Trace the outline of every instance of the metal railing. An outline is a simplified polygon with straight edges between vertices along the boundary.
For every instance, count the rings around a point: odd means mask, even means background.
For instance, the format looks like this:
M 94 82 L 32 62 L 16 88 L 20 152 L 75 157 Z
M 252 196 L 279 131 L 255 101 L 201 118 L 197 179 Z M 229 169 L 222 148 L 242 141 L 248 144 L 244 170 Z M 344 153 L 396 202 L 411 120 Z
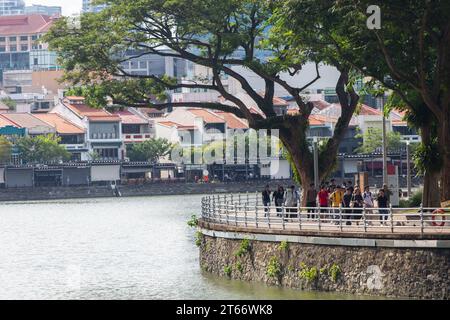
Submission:
M 215 195 L 202 198 L 202 219 L 207 222 L 240 227 L 279 230 L 313 231 L 355 233 L 377 233 L 381 234 L 392 233 L 419 234 L 450 234 L 450 209 L 430 208 L 421 207 L 417 208 L 374 208 L 364 207 L 360 208 L 328 207 L 294 207 L 276 206 L 272 203 L 266 206 L 262 203 L 261 194 L 246 194 L 232 195 Z

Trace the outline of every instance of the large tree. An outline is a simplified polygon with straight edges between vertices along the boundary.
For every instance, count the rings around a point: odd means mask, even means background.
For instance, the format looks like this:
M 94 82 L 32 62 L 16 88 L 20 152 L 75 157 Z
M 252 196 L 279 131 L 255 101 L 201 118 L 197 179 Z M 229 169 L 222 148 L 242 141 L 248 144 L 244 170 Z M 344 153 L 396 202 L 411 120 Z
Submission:
M 313 180 L 313 157 L 306 134 L 313 105 L 302 98 L 301 92 L 320 78 L 318 63 L 323 61 L 336 67 L 341 73 L 335 88 L 342 107 L 342 114 L 331 137 L 319 155 L 319 180 L 324 180 L 330 173 L 335 163 L 338 147 L 358 103 L 359 98 L 352 85 L 349 64 L 335 58 L 336 54 L 328 50 L 320 59 L 309 55 L 310 43 L 304 42 L 299 50 L 290 50 L 290 40 L 292 33 L 279 34 L 279 30 L 272 26 L 274 1 L 240 0 L 141 0 L 137 1 L 119 0 L 102 0 L 110 6 L 98 14 L 82 14 L 78 29 L 63 18 L 59 20 L 46 38 L 52 49 L 58 52 L 66 72 L 65 79 L 76 85 L 84 86 L 91 102 L 99 104 L 106 103 L 106 97 L 112 98 L 115 103 L 134 107 L 151 106 L 162 109 L 169 107 L 199 107 L 227 111 L 247 120 L 251 128 L 279 129 L 280 138 L 290 154 L 296 171 L 305 191 Z M 130 74 L 120 64 L 133 58 L 151 54 L 185 60 L 211 69 L 212 79 L 183 83 L 164 77 Z M 154 98 L 162 99 L 164 90 L 175 90 L 180 88 L 215 90 L 233 105 L 216 102 L 172 102 L 156 103 Z M 294 98 L 300 113 L 293 116 L 276 116 L 273 100 L 276 86 L 281 86 Z M 236 80 L 261 111 L 262 115 L 252 113 L 244 101 L 229 93 L 222 80 L 224 75 Z M 303 79 L 304 86 L 292 81 L 292 76 L 300 74 L 305 63 L 310 60 L 317 62 L 317 75 L 311 79 Z M 236 70 L 235 66 L 247 68 L 264 81 L 265 90 L 262 95 L 254 89 L 243 75 Z M 258 54 L 263 50 L 270 53 L 270 59 L 259 59 Z M 321 59 L 330 55 L 334 59 Z M 241 55 L 234 54 L 239 50 Z
M 33 137 L 29 136 L 23 137 L 18 138 L 15 144 L 17 147 L 22 160 L 26 163 L 45 163 L 58 161 L 62 161 L 70 159 L 70 153 L 66 150 L 64 146 L 60 145 L 59 143 L 61 139 L 52 133 L 47 135 L 42 135 Z
M 131 161 L 148 161 L 153 163 L 157 163 L 161 158 L 167 156 L 171 151 L 173 146 L 167 139 L 157 138 L 154 138 L 138 144 L 133 144 L 127 152 L 127 154 Z
M 6 163 L 10 161 L 11 157 L 12 145 L 9 140 L 2 136 L 0 136 L 0 163 Z
M 295 30 L 296 38 L 302 39 L 313 34 L 322 35 L 324 40 L 318 46 L 332 47 L 337 53 L 338 58 L 344 60 L 365 75 L 374 78 L 386 88 L 394 91 L 405 103 L 410 116 L 423 121 L 414 124 L 421 129 L 423 141 L 430 144 L 426 146 L 430 151 L 434 124 L 436 129 L 438 151 L 442 166 L 440 172 L 440 182 L 441 200 L 450 200 L 450 2 L 446 0 L 394 0 L 390 1 L 350 0 L 331 1 L 325 0 L 288 0 L 279 2 L 278 13 L 283 26 L 288 30 Z M 366 22 L 368 18 L 367 9 L 372 5 L 378 5 L 381 10 L 381 29 L 369 29 Z M 430 117 L 421 117 L 425 113 L 429 113 Z M 434 174 L 436 168 L 428 168 Z

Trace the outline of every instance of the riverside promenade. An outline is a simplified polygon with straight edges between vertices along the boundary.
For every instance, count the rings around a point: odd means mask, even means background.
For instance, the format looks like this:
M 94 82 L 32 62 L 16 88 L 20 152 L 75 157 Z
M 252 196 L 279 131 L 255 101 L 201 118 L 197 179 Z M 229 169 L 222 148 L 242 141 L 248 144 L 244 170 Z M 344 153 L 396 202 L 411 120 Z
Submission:
M 450 211 L 436 208 L 387 208 L 387 212 L 379 212 L 377 208 L 348 209 L 336 208 L 278 208 L 262 206 L 259 194 L 206 196 L 202 201 L 202 216 L 199 222 L 200 266 L 205 271 L 231 278 L 309 290 L 335 291 L 356 294 L 433 299 L 448 299 L 450 284 Z

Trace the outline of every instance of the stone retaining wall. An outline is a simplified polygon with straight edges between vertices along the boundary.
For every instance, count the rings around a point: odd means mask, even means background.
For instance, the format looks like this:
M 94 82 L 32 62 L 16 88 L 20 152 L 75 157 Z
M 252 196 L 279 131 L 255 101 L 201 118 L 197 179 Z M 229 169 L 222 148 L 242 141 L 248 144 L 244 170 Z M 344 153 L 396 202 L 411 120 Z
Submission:
M 172 182 L 151 183 L 143 185 L 122 185 L 118 187 L 123 197 L 136 196 L 178 195 L 183 194 L 207 194 L 230 193 L 237 193 L 261 191 L 268 182 L 266 181 L 242 181 L 244 182 L 198 184 L 194 183 Z M 86 198 L 110 197 L 114 196 L 110 186 L 88 186 L 83 187 L 45 187 L 0 189 L 0 201 L 17 201 L 40 200 Z M 286 186 L 290 185 L 294 182 L 287 180 L 280 181 L 270 181 L 271 188 L 274 190 L 278 183 Z
M 444 248 L 355 247 L 351 246 L 325 245 L 272 241 L 248 240 L 253 236 L 248 234 L 248 239 L 233 239 L 199 233 L 200 255 L 200 265 L 203 270 L 220 276 L 247 281 L 258 281 L 268 284 L 307 290 L 332 291 L 353 294 L 376 295 L 391 297 L 405 297 L 425 299 L 449 299 L 450 279 L 450 248 Z

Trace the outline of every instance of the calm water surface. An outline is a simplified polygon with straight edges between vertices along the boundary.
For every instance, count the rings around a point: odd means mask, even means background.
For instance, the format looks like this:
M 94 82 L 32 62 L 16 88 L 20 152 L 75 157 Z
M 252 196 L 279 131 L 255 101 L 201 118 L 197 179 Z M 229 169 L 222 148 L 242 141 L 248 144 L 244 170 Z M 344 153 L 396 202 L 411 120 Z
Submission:
M 199 214 L 201 196 L 166 196 L 162 197 L 76 200 L 0 204 L 0 299 L 351 299 L 356 297 L 344 295 L 304 292 L 218 278 L 201 272 L 198 260 L 198 249 L 194 244 L 194 232 L 185 223 L 193 213 Z

